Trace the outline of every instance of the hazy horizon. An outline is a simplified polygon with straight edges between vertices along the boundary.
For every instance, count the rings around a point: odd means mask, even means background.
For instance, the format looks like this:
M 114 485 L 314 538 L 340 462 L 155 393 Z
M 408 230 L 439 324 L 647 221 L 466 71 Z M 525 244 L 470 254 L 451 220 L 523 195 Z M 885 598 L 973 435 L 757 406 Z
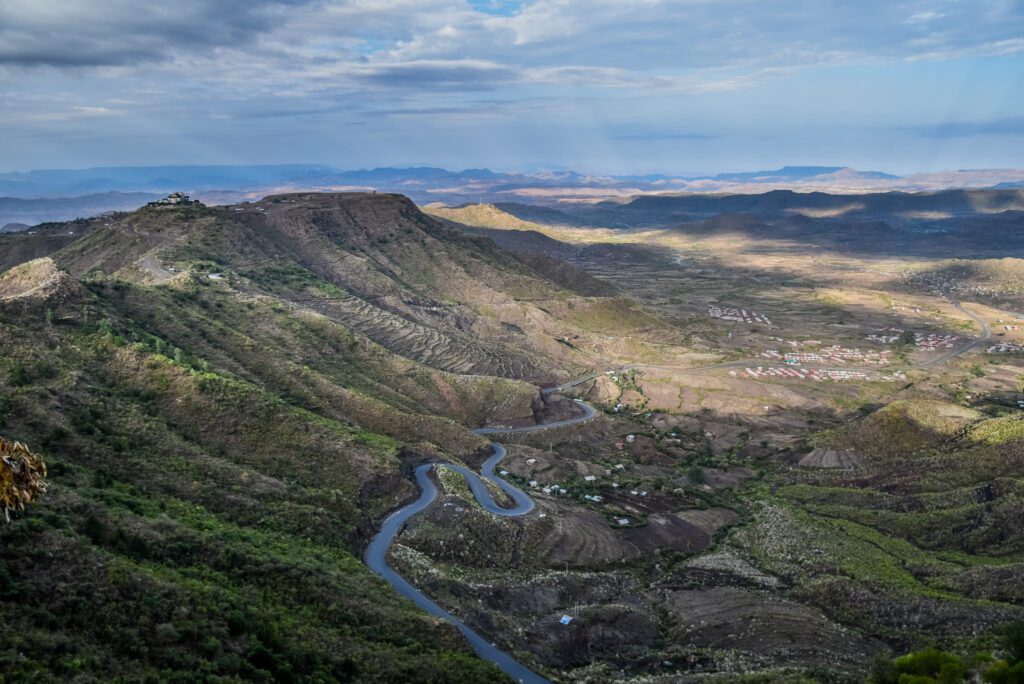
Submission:
M 727 168 L 710 170 L 675 170 L 660 168 L 618 173 L 568 164 L 525 163 L 517 166 L 446 166 L 426 161 L 381 165 L 343 166 L 327 161 L 303 161 L 299 160 L 228 164 L 208 163 L 141 163 L 55 167 L 15 168 L 0 168 L 0 175 L 27 174 L 44 172 L 72 172 L 99 171 L 107 169 L 171 169 L 250 168 L 325 167 L 337 172 L 347 173 L 387 169 L 394 170 L 440 169 L 455 174 L 476 171 L 488 171 L 497 174 L 512 174 L 530 175 L 568 173 L 597 177 L 663 176 L 681 179 L 700 179 L 721 175 L 725 176 L 777 171 L 788 169 L 833 168 L 868 173 L 877 173 L 901 177 L 932 174 L 981 171 L 1024 171 L 1024 162 L 1019 166 L 958 168 L 921 168 L 901 173 L 889 169 L 876 167 L 857 167 L 842 163 L 820 164 L 774 164 L 770 163 L 742 168 Z

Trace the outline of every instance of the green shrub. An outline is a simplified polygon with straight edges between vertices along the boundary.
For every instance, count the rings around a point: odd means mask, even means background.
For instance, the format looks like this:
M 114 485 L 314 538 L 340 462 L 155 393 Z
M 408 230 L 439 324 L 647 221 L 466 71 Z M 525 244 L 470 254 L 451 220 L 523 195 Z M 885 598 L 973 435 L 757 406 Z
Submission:
M 18 387 L 25 386 L 31 383 L 32 377 L 27 367 L 22 363 L 18 361 L 12 361 L 9 367 L 8 374 L 8 380 L 12 386 Z
M 891 682 L 895 684 L 956 684 L 963 681 L 967 672 L 966 665 L 960 657 L 953 654 L 932 649 L 925 650 L 905 655 L 895 660 L 891 675 L 895 675 L 896 679 L 883 680 L 884 684 Z
M 1005 659 L 997 662 L 983 674 L 983 681 L 993 684 L 1024 684 L 1024 661 L 1018 662 L 1011 666 Z

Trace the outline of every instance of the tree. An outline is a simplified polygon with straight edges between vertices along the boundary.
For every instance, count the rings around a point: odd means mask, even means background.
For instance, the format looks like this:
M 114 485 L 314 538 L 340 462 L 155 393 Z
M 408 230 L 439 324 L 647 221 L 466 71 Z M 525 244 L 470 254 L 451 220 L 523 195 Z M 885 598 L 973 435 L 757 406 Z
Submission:
M 26 504 L 31 503 L 45 491 L 46 466 L 41 457 L 30 452 L 26 446 L 18 442 L 12 442 L 0 437 L 0 509 L 4 513 L 5 519 L 10 522 L 10 510 L 24 510 Z
M 1009 663 L 1014 664 L 1024 662 L 1024 619 L 1018 619 L 1006 625 L 1002 630 L 1001 647 L 1005 652 Z

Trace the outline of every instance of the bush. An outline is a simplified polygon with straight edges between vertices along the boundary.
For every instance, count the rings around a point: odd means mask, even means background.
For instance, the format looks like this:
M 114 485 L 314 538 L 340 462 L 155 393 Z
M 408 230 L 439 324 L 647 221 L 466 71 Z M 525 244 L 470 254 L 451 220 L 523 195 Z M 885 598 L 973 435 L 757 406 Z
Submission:
M 1024 684 L 1024 661 L 1019 662 L 1011 666 L 1006 660 L 1001 660 L 996 663 L 986 671 L 983 676 L 983 681 L 993 684 Z
M 31 383 L 32 377 L 27 367 L 22 363 L 18 361 L 13 361 L 10 365 L 8 372 L 8 379 L 11 385 L 17 387 L 25 386 Z
M 953 654 L 932 649 L 926 649 L 919 652 L 911 653 L 896 659 L 894 665 L 894 674 L 898 677 L 895 681 L 899 684 L 956 684 L 963 681 L 967 671 L 966 666 L 961 658 Z

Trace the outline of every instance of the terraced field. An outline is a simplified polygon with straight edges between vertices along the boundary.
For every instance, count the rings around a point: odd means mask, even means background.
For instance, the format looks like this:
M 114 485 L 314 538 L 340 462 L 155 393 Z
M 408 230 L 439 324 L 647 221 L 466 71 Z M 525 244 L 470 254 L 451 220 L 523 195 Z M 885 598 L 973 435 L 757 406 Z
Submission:
M 314 310 L 355 330 L 395 353 L 436 369 L 462 374 L 532 379 L 545 377 L 547 362 L 510 345 L 496 342 L 484 343 L 471 333 L 462 331 L 435 319 L 428 324 L 419 322 L 365 301 L 353 295 L 339 298 L 303 300 L 301 306 Z

